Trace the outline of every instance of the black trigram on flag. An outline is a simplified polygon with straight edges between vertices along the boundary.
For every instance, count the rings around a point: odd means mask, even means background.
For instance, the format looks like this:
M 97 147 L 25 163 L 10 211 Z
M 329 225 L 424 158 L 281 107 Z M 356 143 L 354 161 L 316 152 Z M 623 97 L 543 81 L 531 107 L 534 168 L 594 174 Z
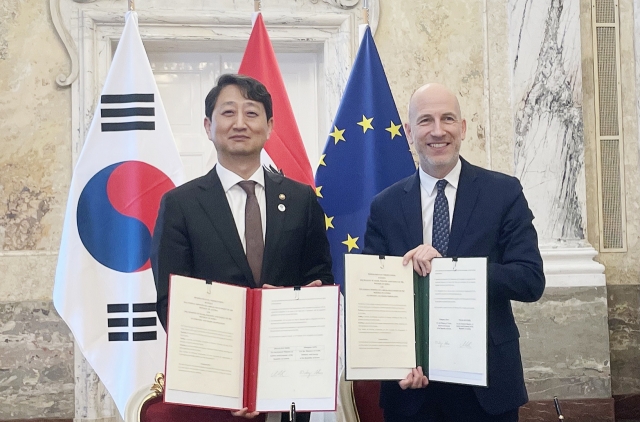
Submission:
M 144 316 L 129 318 L 129 306 L 128 302 L 123 304 L 107 304 L 107 312 L 109 316 L 107 322 L 109 329 L 108 337 L 109 341 L 130 341 L 130 336 L 128 335 L 132 333 L 131 340 L 136 341 L 148 341 L 157 339 L 157 330 L 149 331 L 149 327 L 157 327 L 156 303 L 133 303 L 132 306 L 133 313 L 146 313 L 153 314 L 153 316 Z
M 155 130 L 155 121 L 154 94 L 128 94 L 124 95 L 101 95 L 101 128 L 102 132 L 112 132 L 142 130 Z M 151 107 L 134 106 L 135 103 L 150 103 Z

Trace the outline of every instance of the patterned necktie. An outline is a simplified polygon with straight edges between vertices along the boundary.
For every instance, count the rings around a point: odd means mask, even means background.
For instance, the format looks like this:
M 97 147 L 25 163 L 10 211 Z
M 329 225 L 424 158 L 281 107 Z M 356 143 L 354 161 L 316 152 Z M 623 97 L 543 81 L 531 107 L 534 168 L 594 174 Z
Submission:
M 261 214 L 257 198 L 255 194 L 255 188 L 256 182 L 249 180 L 238 182 L 238 185 L 246 192 L 247 196 L 245 211 L 245 229 L 246 255 L 256 286 L 261 286 L 260 280 L 264 249 L 264 243 L 262 229 Z
M 442 179 L 437 181 L 437 193 L 434 205 L 432 236 L 432 246 L 444 257 L 446 254 L 448 246 L 450 229 L 449 210 L 448 202 L 444 191 L 447 184 L 446 180 Z

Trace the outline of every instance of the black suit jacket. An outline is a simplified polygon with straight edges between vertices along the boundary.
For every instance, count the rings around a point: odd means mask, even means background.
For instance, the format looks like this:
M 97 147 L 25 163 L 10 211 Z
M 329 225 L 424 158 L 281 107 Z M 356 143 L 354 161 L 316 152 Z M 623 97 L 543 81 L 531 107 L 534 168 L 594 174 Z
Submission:
M 533 218 L 519 182 L 516 178 L 474 166 L 463 159 L 452 222 L 447 257 L 488 257 L 488 388 L 473 388 L 483 409 L 490 414 L 499 414 L 516 408 L 527 402 L 519 345 L 519 333 L 513 315 L 510 301 L 534 302 L 541 297 L 545 284 L 542 260 L 539 252 L 536 232 L 532 222 Z M 401 256 L 423 243 L 422 219 L 419 172 L 393 185 L 378 195 L 372 203 L 366 231 L 363 253 Z M 408 415 L 415 414 L 425 400 L 425 390 L 401 390 L 396 382 L 384 382 L 381 391 L 381 406 Z
M 151 259 L 157 291 L 157 312 L 162 325 L 166 328 L 169 276 L 175 274 L 251 287 L 256 287 L 222 184 L 214 167 L 208 174 L 167 192 L 162 199 L 153 237 Z M 332 284 L 331 257 L 325 229 L 324 214 L 311 187 L 286 178 L 280 174 L 265 170 L 266 220 L 265 246 L 261 279 L 263 283 L 279 286 L 301 286 L 319 278 L 325 284 Z

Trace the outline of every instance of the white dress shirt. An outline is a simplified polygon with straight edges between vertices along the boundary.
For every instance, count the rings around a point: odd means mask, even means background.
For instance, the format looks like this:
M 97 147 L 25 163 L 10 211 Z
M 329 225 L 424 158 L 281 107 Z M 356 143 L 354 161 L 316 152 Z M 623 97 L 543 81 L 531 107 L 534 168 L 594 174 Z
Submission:
M 421 198 L 423 229 L 423 244 L 432 245 L 432 238 L 433 216 L 435 200 L 437 193 L 436 183 L 440 180 L 429 175 L 420 168 L 419 170 Z M 448 182 L 445 188 L 445 195 L 447 199 L 449 207 L 449 227 L 451 228 L 453 213 L 455 206 L 457 190 L 461 168 L 461 162 L 459 158 L 455 166 L 444 178 Z
M 215 167 L 228 201 L 243 248 L 246 254 L 245 225 L 245 209 L 247 197 L 246 192 L 237 184 L 245 179 L 233 172 L 227 169 L 218 162 Z M 257 182 L 255 186 L 255 191 L 260 210 L 262 227 L 263 240 L 265 239 L 266 229 L 266 198 L 265 191 L 264 172 L 261 165 L 252 176 L 247 179 Z

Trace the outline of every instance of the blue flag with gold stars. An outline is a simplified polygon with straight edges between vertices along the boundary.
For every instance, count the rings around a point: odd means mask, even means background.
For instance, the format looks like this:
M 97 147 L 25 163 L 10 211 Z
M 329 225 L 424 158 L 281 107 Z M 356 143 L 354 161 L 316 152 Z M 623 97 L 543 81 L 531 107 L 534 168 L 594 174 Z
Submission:
M 414 173 L 416 169 L 379 55 L 369 28 L 367 28 L 358 52 L 316 173 L 316 193 L 325 213 L 325 222 L 333 260 L 333 273 L 337 284 L 344 285 L 344 253 L 358 253 L 363 249 L 364 236 L 370 205 L 374 196 L 390 185 Z

